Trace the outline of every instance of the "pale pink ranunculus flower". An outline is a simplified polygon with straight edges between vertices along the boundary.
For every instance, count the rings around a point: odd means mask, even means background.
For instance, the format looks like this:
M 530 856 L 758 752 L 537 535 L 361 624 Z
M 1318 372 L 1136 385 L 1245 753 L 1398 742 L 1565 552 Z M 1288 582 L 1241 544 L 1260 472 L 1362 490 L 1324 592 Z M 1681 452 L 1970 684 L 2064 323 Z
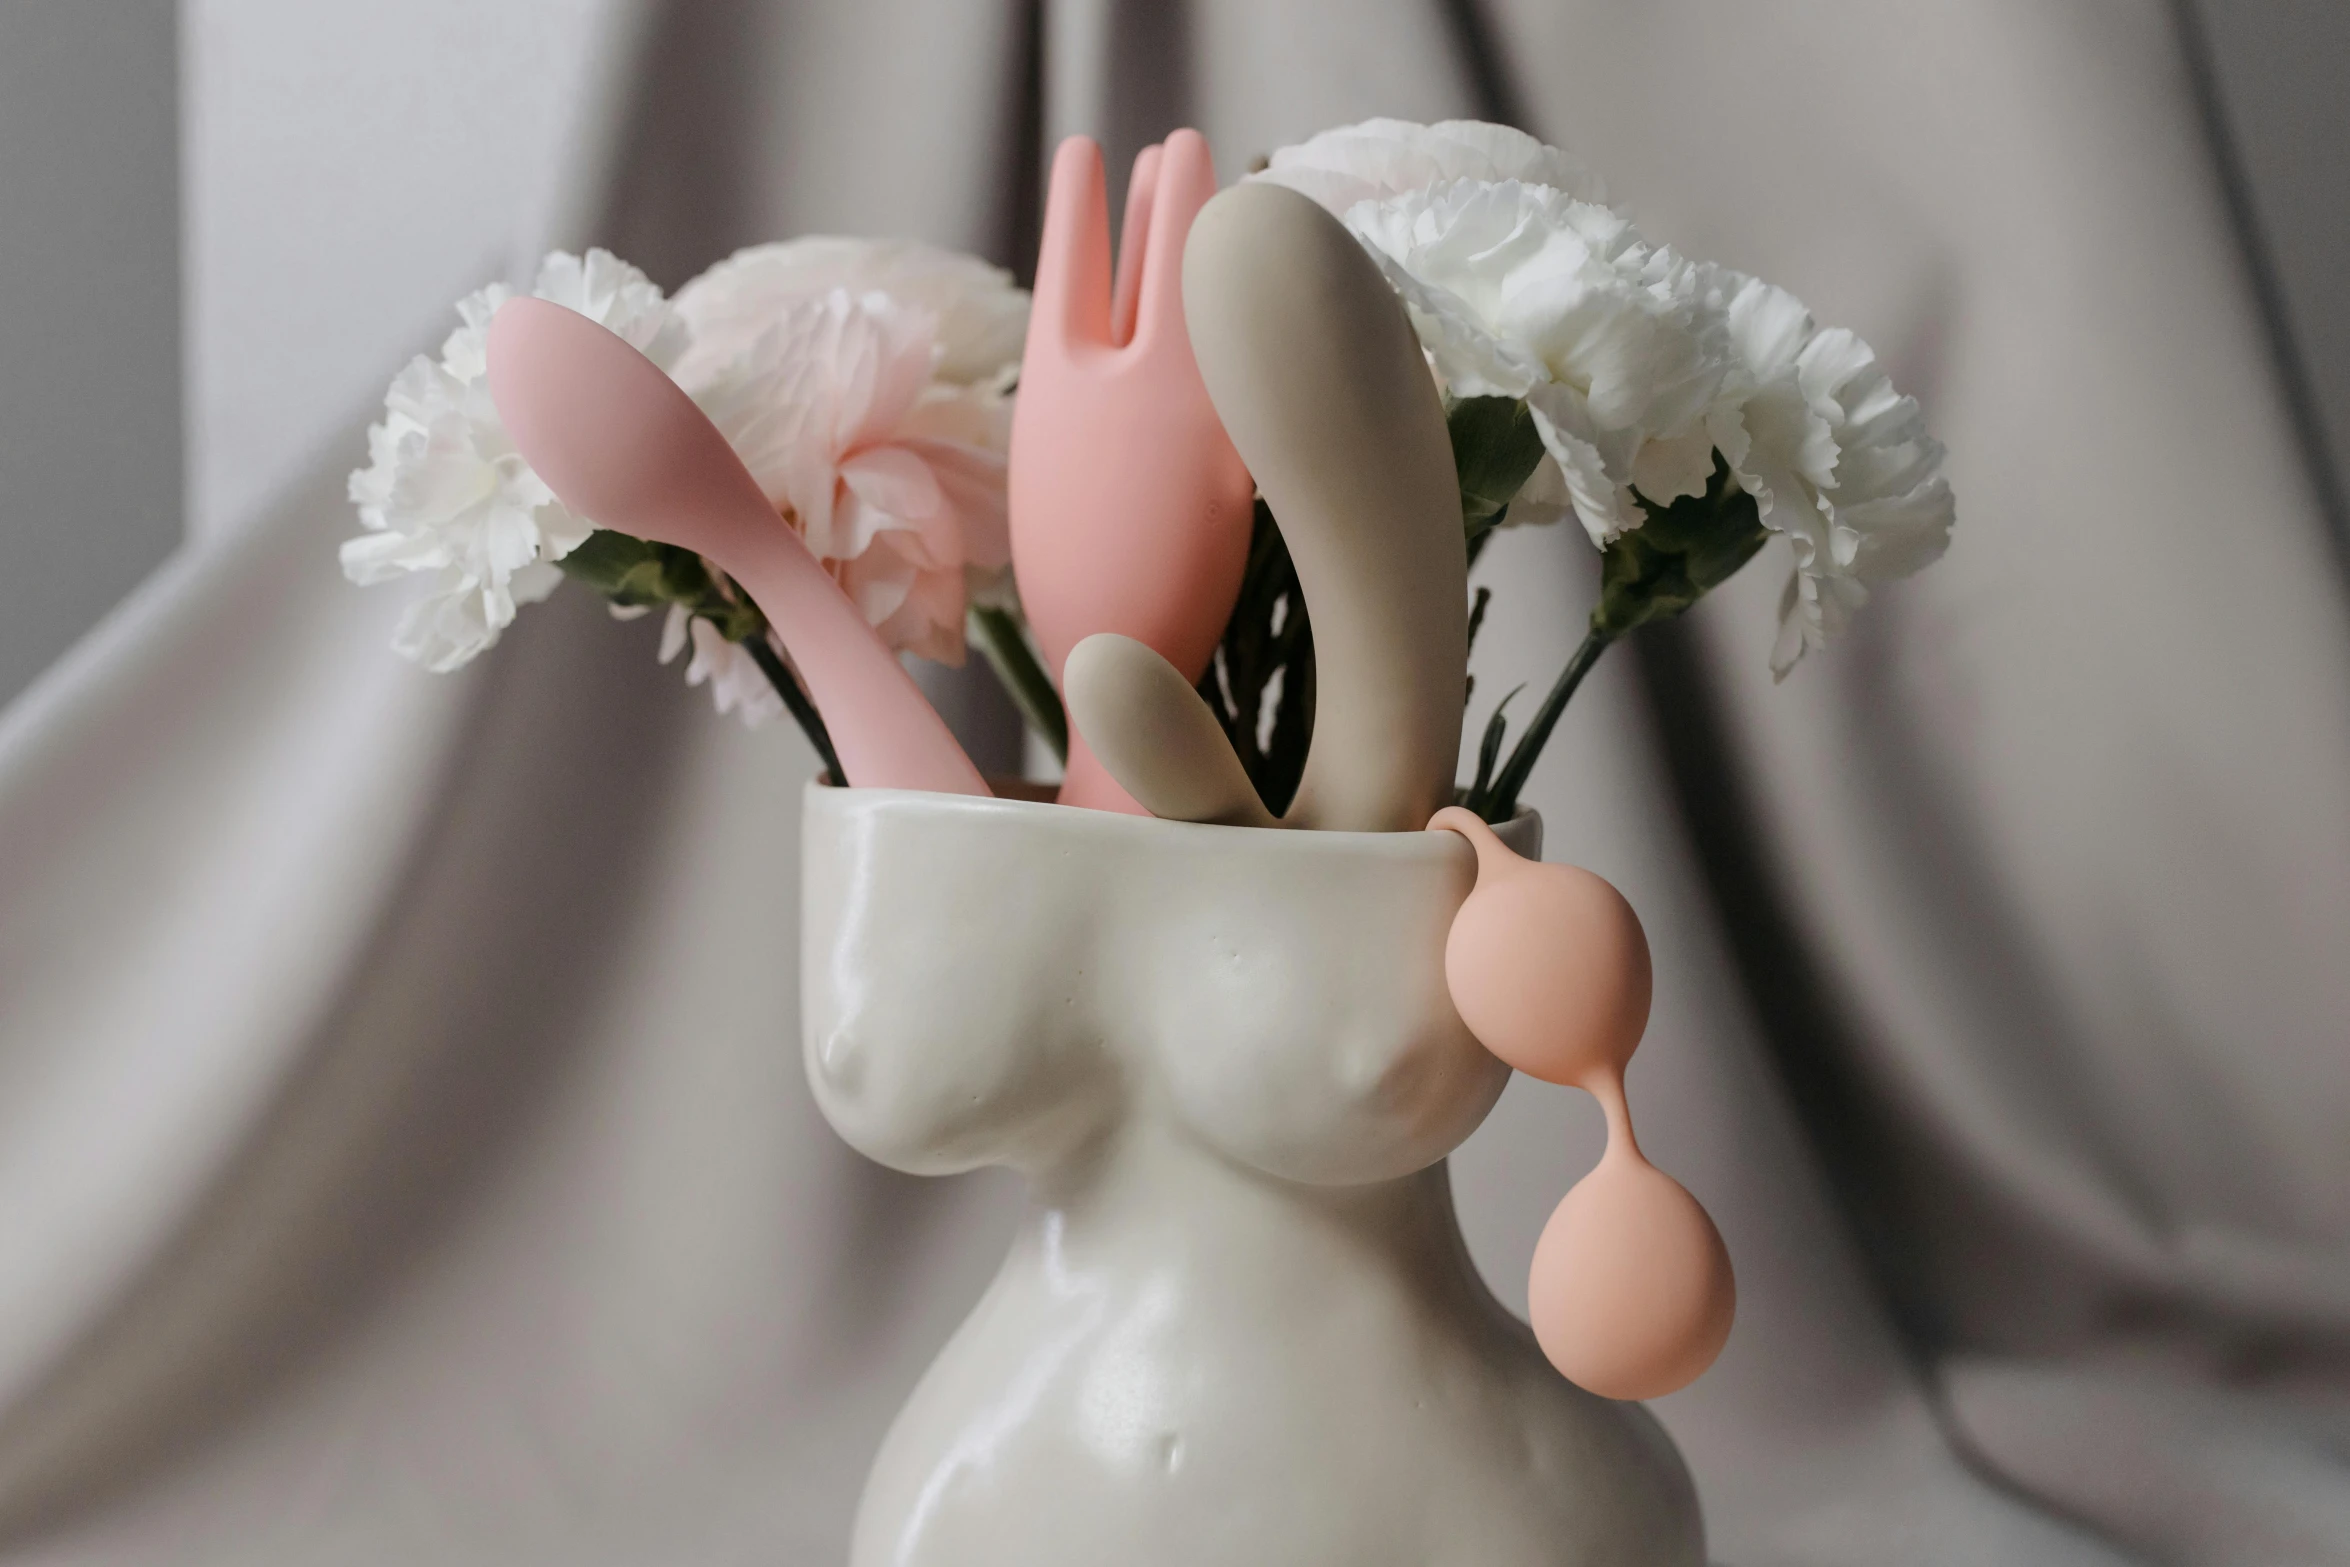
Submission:
M 681 291 L 677 306 L 697 335 L 679 375 L 772 500 L 891 647 L 949 664 L 963 661 L 965 614 L 973 592 L 994 589 L 1011 563 L 1004 482 L 1011 407 L 1007 389 L 1025 327 L 1026 298 L 1002 272 L 975 260 L 904 242 L 796 241 L 742 253 Z
M 673 372 L 688 387 L 700 385 L 744 351 L 788 309 L 839 288 L 858 295 L 877 292 L 930 313 L 936 323 L 935 379 L 959 386 L 1000 385 L 1016 369 L 1025 339 L 1030 299 L 1006 271 L 974 256 L 908 240 L 818 235 L 747 247 L 713 266 L 679 290 L 673 305 L 693 340 Z

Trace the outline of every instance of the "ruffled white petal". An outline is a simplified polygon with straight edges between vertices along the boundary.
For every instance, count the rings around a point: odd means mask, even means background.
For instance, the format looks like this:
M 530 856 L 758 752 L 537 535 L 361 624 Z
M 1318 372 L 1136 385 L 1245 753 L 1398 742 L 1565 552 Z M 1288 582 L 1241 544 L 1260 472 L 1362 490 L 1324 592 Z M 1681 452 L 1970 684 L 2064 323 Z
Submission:
M 1526 399 L 1554 465 L 1540 477 L 1554 496 L 1562 490 L 1593 539 L 1603 544 L 1642 520 L 1630 490 L 1645 477 L 1652 500 L 1702 491 L 1712 468 L 1706 420 L 1735 361 L 1726 328 L 1706 303 L 1700 271 L 1666 249 L 1649 246 L 1621 215 L 1541 183 L 1462 180 L 1358 201 L 1344 217 L 1395 285 L 1444 387 L 1454 396 L 1502 395 Z
M 1940 472 L 1944 451 L 1926 432 L 1917 402 L 1898 393 L 1868 345 L 1845 328 L 1820 329 L 1792 294 L 1724 270 L 1711 279 L 1739 361 L 1708 421 L 1740 485 L 1755 497 L 1762 523 L 1785 542 L 1794 567 L 1781 602 L 1781 629 L 1772 654 L 1773 672 L 1782 678 L 1803 655 L 1839 634 L 1875 584 L 1906 576 L 1933 562 L 1946 550 L 1954 517 L 1953 494 Z
M 340 551 L 345 574 L 363 585 L 415 574 L 431 578 L 425 594 L 405 612 L 393 639 L 396 650 L 435 671 L 455 670 L 492 645 L 522 604 L 545 598 L 560 578 L 554 564 L 586 538 L 594 524 L 569 512 L 515 451 L 498 418 L 485 381 L 488 321 L 512 291 L 494 284 L 458 303 L 459 326 L 444 343 L 438 360 L 419 356 L 401 371 L 386 392 L 384 420 L 369 429 L 369 466 L 351 474 L 348 490 L 365 531 Z M 663 363 L 675 360 L 685 336 L 656 287 L 640 272 L 602 250 L 580 257 L 556 252 L 542 265 L 534 292 L 587 314 Z
M 1251 177 L 1296 188 L 1341 217 L 1359 202 L 1463 180 L 1485 182 L 1511 181 L 1544 185 L 1587 202 L 1604 202 L 1604 192 L 1595 177 L 1575 158 L 1520 131 L 1483 122 L 1449 121 L 1426 125 L 1382 117 L 1325 131 L 1307 141 L 1272 153 L 1266 169 Z

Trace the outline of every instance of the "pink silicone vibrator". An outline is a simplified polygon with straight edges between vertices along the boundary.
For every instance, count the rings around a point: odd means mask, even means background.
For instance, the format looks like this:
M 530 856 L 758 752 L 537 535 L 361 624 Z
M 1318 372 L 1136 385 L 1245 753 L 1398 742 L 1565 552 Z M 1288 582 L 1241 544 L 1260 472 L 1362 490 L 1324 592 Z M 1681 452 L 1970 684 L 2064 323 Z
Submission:
M 1119 632 L 1154 649 L 1191 682 L 1204 672 L 1237 597 L 1249 547 L 1253 487 L 1205 392 L 1185 330 L 1181 288 L 1184 247 L 1193 217 L 1217 189 L 1209 148 L 1197 131 L 1179 130 L 1138 158 L 1128 198 L 1114 295 L 1101 150 L 1082 136 L 1064 140 L 1055 156 L 1009 454 L 1010 527 L 1022 605 L 1057 685 L 1074 645 L 1095 632 Z M 1144 814 L 1073 730 L 1062 802 Z
M 765 497 L 723 436 L 675 382 L 626 342 L 581 314 L 547 301 L 515 297 L 499 308 L 488 333 L 488 377 L 495 406 L 517 449 L 568 508 L 602 526 L 695 551 L 714 561 L 745 588 L 780 635 L 831 732 L 844 773 L 851 784 L 979 795 L 990 793 L 959 744 L 898 661 Z

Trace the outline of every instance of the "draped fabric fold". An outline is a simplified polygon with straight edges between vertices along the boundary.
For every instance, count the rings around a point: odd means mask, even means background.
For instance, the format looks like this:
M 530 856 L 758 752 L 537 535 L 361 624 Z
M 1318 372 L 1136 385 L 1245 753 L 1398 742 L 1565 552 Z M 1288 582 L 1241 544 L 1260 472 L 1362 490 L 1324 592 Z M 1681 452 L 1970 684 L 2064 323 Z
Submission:
M 1771 682 L 1772 552 L 1689 620 L 1612 655 L 1577 698 L 1530 790 L 1556 856 L 1609 875 L 1641 910 L 1656 950 L 1657 1014 L 1633 1075 L 1646 1147 L 1714 1209 L 1741 1273 L 1741 1323 L 1715 1372 L 1658 1407 L 1697 1470 L 1716 1556 L 1734 1564 L 2350 1563 L 2350 626 L 2344 593 L 2166 11 L 2154 5 L 1685 0 L 1001 0 L 716 0 L 608 31 L 639 87 L 555 204 L 671 287 L 739 244 L 808 231 L 901 233 L 1024 261 L 1046 139 L 1089 130 L 1118 166 L 1173 123 L 1200 125 L 1229 177 L 1267 148 L 1367 114 L 1509 116 L 1584 155 L 1660 239 L 1778 280 L 1874 342 L 1949 445 L 1961 523 L 1948 561 L 1866 607 L 1848 642 Z M 0 719 L 0 1564 L 840 1561 L 860 1476 L 889 1416 L 1001 1255 L 1017 1196 L 1008 1178 L 913 1182 L 849 1154 L 816 1117 L 799 1070 L 795 858 L 806 749 L 784 725 L 743 733 L 653 661 L 654 633 L 561 592 L 468 674 L 426 677 L 386 651 L 396 594 L 350 589 L 334 568 L 356 431 L 271 515 L 180 556 Z M 1571 1092 L 1520 1082 L 1455 1163 L 1465 1229 L 1495 1289 L 1516 1305 L 1539 1224 L 1600 1145 L 1596 1112 Z M 1574 643 L 1596 572 L 1575 529 L 1518 530 L 1492 547 L 1478 703 L 1551 675 Z M 1009 709 L 972 673 L 933 683 L 980 750 L 1010 755 Z

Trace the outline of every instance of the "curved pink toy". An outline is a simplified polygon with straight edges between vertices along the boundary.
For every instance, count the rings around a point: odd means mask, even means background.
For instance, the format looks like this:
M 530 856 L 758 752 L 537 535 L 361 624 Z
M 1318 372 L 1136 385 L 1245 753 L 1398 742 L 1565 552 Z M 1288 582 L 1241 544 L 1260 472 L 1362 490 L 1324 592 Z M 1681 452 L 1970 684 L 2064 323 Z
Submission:
M 1126 209 L 1122 250 L 1113 292 L 1105 183 L 1099 147 L 1083 137 L 1068 138 L 1056 152 L 1009 454 L 1010 527 L 1022 604 L 1057 684 L 1071 649 L 1088 635 L 1112 631 L 1144 642 L 1195 683 L 1206 668 L 1238 593 L 1248 551 L 1253 487 L 1206 394 L 1184 328 L 1181 286 L 1183 249 L 1193 217 L 1217 189 L 1209 149 L 1197 132 L 1181 129 L 1137 158 Z M 1144 814 L 1072 732 L 1063 803 Z
M 1577 867 L 1529 862 L 1514 853 L 1474 814 L 1454 806 L 1436 814 L 1429 827 L 1462 833 L 1477 851 L 1480 877 L 1450 927 L 1446 952 L 1447 985 L 1462 1021 L 1493 1054 L 1531 1076 L 1584 1088 L 1600 1100 L 1608 1121 L 1608 1146 L 1600 1162 L 1562 1199 L 1537 1244 L 1529 1280 L 1529 1315 L 1539 1343 L 1561 1373 L 1592 1392 L 1617 1399 L 1646 1399 L 1685 1387 L 1712 1364 L 1726 1341 L 1735 1312 L 1735 1281 L 1727 1251 L 1712 1221 L 1691 1194 L 1644 1159 L 1635 1139 L 1624 1094 L 1624 1071 L 1645 1027 L 1651 999 L 1650 953 L 1635 913 L 1611 884 Z
M 952 735 L 898 661 L 764 496 L 722 435 L 667 375 L 619 337 L 575 311 L 535 298 L 513 298 L 499 308 L 488 334 L 488 377 L 495 406 L 517 449 L 566 506 L 605 527 L 693 550 L 716 562 L 749 592 L 781 636 L 826 721 L 850 784 L 982 795 L 990 792 Z

